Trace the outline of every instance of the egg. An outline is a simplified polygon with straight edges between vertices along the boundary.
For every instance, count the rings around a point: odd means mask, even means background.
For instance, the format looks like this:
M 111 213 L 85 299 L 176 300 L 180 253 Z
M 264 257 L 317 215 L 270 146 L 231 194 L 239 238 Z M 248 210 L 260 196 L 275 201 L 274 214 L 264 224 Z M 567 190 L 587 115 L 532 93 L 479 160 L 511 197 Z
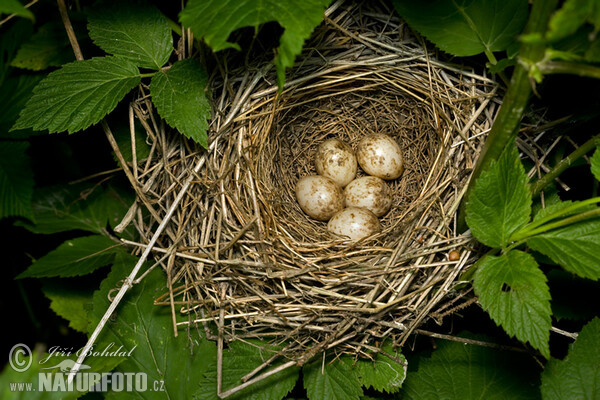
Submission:
M 329 177 L 342 187 L 343 187 L 353 180 L 357 172 L 357 160 L 353 150 L 348 144 L 338 139 L 333 138 L 322 142 L 318 147 L 315 156 L 315 166 L 318 174 Z
M 380 217 L 387 213 L 392 204 L 392 194 L 391 190 L 385 181 L 377 177 L 371 176 L 366 176 L 354 180 L 345 187 L 344 191 L 345 203 L 347 207 L 355 207 L 367 209 L 378 217 Z
M 357 240 L 371 235 L 380 231 L 381 227 L 379 220 L 371 211 L 362 208 L 348 207 L 337 213 L 330 219 L 327 226 L 329 231 L 337 235 L 349 237 L 352 240 Z
M 295 189 L 296 198 L 303 211 L 310 216 L 315 219 L 323 221 L 328 221 L 333 215 L 344 207 L 344 200 L 342 188 L 328 177 L 317 175 L 302 177 L 297 183 Z
M 389 136 L 381 134 L 372 134 L 361 139 L 358 145 L 356 154 L 358 162 L 361 167 L 367 174 L 387 180 L 396 179 L 401 175 L 404 169 L 402 153 L 400 147 L 395 140 Z

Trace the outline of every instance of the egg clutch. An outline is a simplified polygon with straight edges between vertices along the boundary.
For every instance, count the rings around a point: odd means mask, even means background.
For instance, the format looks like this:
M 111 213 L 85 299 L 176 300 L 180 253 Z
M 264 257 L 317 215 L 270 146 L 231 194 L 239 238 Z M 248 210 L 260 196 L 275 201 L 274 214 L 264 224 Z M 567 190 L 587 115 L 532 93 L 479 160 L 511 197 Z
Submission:
M 327 227 L 330 232 L 356 240 L 369 236 L 382 230 L 378 219 L 388 212 L 392 204 L 392 192 L 385 180 L 394 180 L 401 176 L 404 170 L 403 159 L 400 147 L 394 139 L 384 134 L 371 134 L 360 140 L 355 154 L 350 145 L 338 139 L 328 139 L 318 146 L 315 156 L 315 165 L 318 175 L 305 176 L 297 182 L 295 192 L 297 200 L 302 210 L 311 217 L 320 221 L 328 221 Z M 369 175 L 357 179 L 358 165 Z

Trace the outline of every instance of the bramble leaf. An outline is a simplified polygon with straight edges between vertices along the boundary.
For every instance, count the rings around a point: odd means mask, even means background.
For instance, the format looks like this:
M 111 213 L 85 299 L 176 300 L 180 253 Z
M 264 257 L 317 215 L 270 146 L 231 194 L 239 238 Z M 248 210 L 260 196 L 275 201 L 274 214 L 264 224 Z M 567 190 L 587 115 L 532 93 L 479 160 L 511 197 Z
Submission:
M 216 356 L 216 344 L 198 336 L 196 330 L 182 331 L 175 337 L 173 331 L 173 321 L 170 307 L 155 306 L 154 301 L 157 296 L 167 290 L 165 277 L 161 268 L 155 268 L 125 294 L 116 312 L 99 335 L 95 349 L 103 349 L 114 343 L 112 351 L 122 346 L 122 350 L 129 353 L 124 361 L 118 366 L 117 371 L 124 373 L 146 373 L 150 390 L 143 393 L 137 392 L 111 392 L 106 399 L 139 399 L 141 393 L 145 399 L 190 399 L 198 387 L 198 383 L 211 360 Z M 110 305 L 109 295 L 112 290 L 121 286 L 123 281 L 129 274 L 138 260 L 138 258 L 122 252 L 117 257 L 110 273 L 102 282 L 99 290 L 94 293 L 94 305 L 90 315 L 91 323 L 90 330 L 94 328 Z M 159 385 L 151 386 L 156 381 Z
M 129 130 L 121 129 L 115 129 L 114 134 L 118 147 L 126 162 L 133 162 L 133 152 L 131 138 L 131 134 Z M 147 139 L 147 135 L 145 131 L 136 126 L 135 135 L 135 142 L 136 158 L 138 163 L 147 158 L 150 152 L 150 148 L 146 141 Z M 114 151 L 112 151 L 113 157 L 116 163 L 120 166 L 120 163 Z
M 526 242 L 529 247 L 547 256 L 560 265 L 566 270 L 582 277 L 596 280 L 600 278 L 600 219 L 596 219 L 581 222 L 545 232 L 528 239 Z
M 485 52 L 492 52 L 506 50 L 523 30 L 528 17 L 528 5 L 527 0 L 438 0 L 429 1 L 394 0 L 393 4 L 398 12 L 410 25 L 442 50 L 457 56 L 470 56 Z
M 315 27 L 322 22 L 324 9 L 332 0 L 307 0 L 303 1 L 281 0 L 190 0 L 180 15 L 180 22 L 191 29 L 195 36 L 203 39 L 215 52 L 229 48 L 239 49 L 239 45 L 228 41 L 230 34 L 237 29 L 248 26 L 256 28 L 267 22 L 276 21 L 284 28 L 275 60 L 279 86 L 282 87 L 285 79 L 285 69 L 293 66 L 295 58 L 301 52 L 304 42 L 311 34 Z
M 304 384 L 309 400 L 318 400 L 322 399 L 335 400 L 357 400 L 362 396 L 363 392 L 361 385 L 356 375 L 351 368 L 352 360 L 347 357 L 342 357 L 333 361 L 326 360 L 324 366 L 321 359 L 316 360 L 307 364 L 303 368 Z
M 0 218 L 12 216 L 21 216 L 29 219 L 33 219 L 31 200 L 33 195 L 34 179 L 29 157 L 26 152 L 29 146 L 29 142 L 23 142 L 3 141 L 0 145 Z
M 544 357 L 549 358 L 549 337 L 551 325 L 551 319 L 550 296 L 546 278 L 531 255 L 518 250 L 512 250 L 500 256 L 485 256 L 477 262 L 477 269 L 474 276 L 473 286 L 482 306 L 497 324 L 502 326 L 507 333 L 524 342 L 529 342 L 532 346 L 540 351 Z
M 53 66 L 58 66 L 74 60 L 74 56 L 71 50 L 70 44 L 63 25 L 55 21 L 46 24 L 40 27 L 38 31 L 27 41 L 22 44 L 11 63 L 11 66 L 26 69 L 37 71 L 43 70 Z
M 223 376 L 222 386 L 224 391 L 232 388 L 243 383 L 241 378 L 262 364 L 274 354 L 270 351 L 262 350 L 252 344 L 274 351 L 278 349 L 263 342 L 255 342 L 245 343 L 241 341 L 231 342 L 228 349 L 224 351 L 223 360 L 223 371 L 228 371 Z M 228 397 L 234 400 L 279 400 L 284 398 L 293 388 L 298 378 L 300 368 L 293 366 L 275 374 L 248 387 Z M 217 391 L 217 377 L 216 356 L 215 352 L 210 365 L 199 384 L 199 389 L 194 396 L 194 400 L 218 400 Z M 282 361 L 276 361 L 269 367 L 264 372 L 280 365 Z
M 166 64 L 173 50 L 173 41 L 170 28 L 166 18 L 158 9 L 150 6 L 137 6 L 125 3 L 115 7 L 104 7 L 92 13 L 89 17 L 88 30 L 93 42 L 105 51 L 110 54 L 124 58 L 143 68 L 159 69 Z
M 387 344 L 382 347 L 384 351 L 397 359 L 398 361 L 392 359 L 380 353 L 376 355 L 375 359 L 372 361 L 361 359 L 357 361 L 353 368 L 358 376 L 361 385 L 367 388 L 371 387 L 373 389 L 381 392 L 394 393 L 399 391 L 406 377 L 406 361 L 403 355 L 398 351 L 394 351 L 391 345 Z
M 39 75 L 21 75 L 4 81 L 0 87 L 0 104 L 4 105 L 0 109 L 0 137 L 3 138 L 17 139 L 26 138 L 35 134 L 39 134 L 29 129 L 19 131 L 9 132 L 19 115 L 19 113 L 23 108 L 31 96 L 34 88 L 41 80 L 43 77 Z
M 51 73 L 35 87 L 34 93 L 25 106 L 12 130 L 30 128 L 37 130 L 49 129 L 49 133 L 67 131 L 71 133 L 87 128 L 98 122 L 107 114 L 112 111 L 123 97 L 140 82 L 140 74 L 138 68 L 131 62 L 118 57 L 100 57 L 66 64 L 58 70 Z
M 47 281 L 43 283 L 42 290 L 45 296 L 51 300 L 50 307 L 56 314 L 69 321 L 69 326 L 75 330 L 86 334 L 89 328 L 88 311 L 92 303 L 92 292 L 86 288 L 82 288 L 75 285 L 65 283 L 63 282 Z
M 484 171 L 476 182 L 466 205 L 466 221 L 473 235 L 481 242 L 490 247 L 502 247 L 508 245 L 511 234 L 529 222 L 532 204 L 532 196 L 527 184 L 528 178 L 520 161 L 516 146 L 509 144 L 497 161 L 492 162 L 488 170 Z
M 562 5 L 552 16 L 548 24 L 548 31 L 546 35 L 548 40 L 553 41 L 564 38 L 576 32 L 584 23 L 588 22 L 595 26 L 596 29 L 600 28 L 600 6 L 596 0 L 566 0 Z
M 591 158 L 591 169 L 592 173 L 596 179 L 600 181 L 600 147 L 598 147 Z
M 211 108 L 205 93 L 208 77 L 202 65 L 197 61 L 190 59 L 175 62 L 171 68 L 165 71 L 159 71 L 152 79 L 150 89 L 152 100 L 161 116 L 168 124 L 177 129 L 187 137 L 192 139 L 206 148 L 208 123 Z
M 38 278 L 45 277 L 68 277 L 79 276 L 88 274 L 101 267 L 111 264 L 117 252 L 123 251 L 119 244 L 107 237 L 98 235 L 81 237 L 65 241 L 59 247 L 37 260 L 25 271 L 16 277 L 18 279 L 32 277 Z
M 35 20 L 34 14 L 22 4 L 17 0 L 0 0 L 0 15 L 5 14 L 14 14 L 20 17 L 24 17 L 33 20 Z
M 419 359 L 409 359 L 411 365 L 418 365 L 418 370 L 409 372 L 402 389 L 403 399 L 414 400 L 449 399 L 474 400 L 484 399 L 489 400 L 530 400 L 539 398 L 538 386 L 539 372 L 536 365 L 527 354 L 513 353 L 480 346 L 442 340 L 437 342 L 437 349 L 431 353 L 431 357 L 419 357 Z
M 570 345 L 568 354 L 563 361 L 553 358 L 549 360 L 542 375 L 541 391 L 543 400 L 582 399 L 597 399 L 600 392 L 600 349 L 600 319 L 595 318 L 584 326 L 575 342 Z

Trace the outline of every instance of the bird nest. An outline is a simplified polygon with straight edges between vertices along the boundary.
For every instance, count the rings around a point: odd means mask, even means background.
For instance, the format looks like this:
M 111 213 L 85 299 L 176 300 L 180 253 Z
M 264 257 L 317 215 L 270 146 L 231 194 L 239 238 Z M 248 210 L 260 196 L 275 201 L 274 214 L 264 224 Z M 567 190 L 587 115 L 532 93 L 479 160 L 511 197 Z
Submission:
M 204 327 L 208 336 L 223 342 L 246 338 L 259 338 L 283 345 L 277 356 L 300 365 L 318 353 L 329 349 L 364 356 L 388 337 L 401 346 L 427 319 L 439 320 L 464 303 L 465 289 L 458 289 L 460 275 L 475 261 L 469 246 L 470 237 L 456 234 L 455 216 L 475 161 L 498 108 L 495 82 L 469 69 L 444 62 L 389 9 L 337 2 L 326 11 L 324 23 L 317 28 L 289 73 L 283 90 L 278 92 L 273 64 L 260 61 L 218 74 L 211 82 L 213 110 L 207 151 L 167 130 L 157 119 L 146 96 L 133 103 L 133 109 L 146 130 L 153 148 L 141 171 L 134 171 L 139 183 L 139 202 L 149 208 L 152 220 L 131 218 L 146 241 L 160 222 L 166 227 L 153 249 L 167 274 L 169 290 L 155 302 L 172 308 L 174 314 L 187 314 L 187 321 L 174 323 L 174 327 Z M 315 173 L 314 151 L 327 138 L 339 138 L 355 148 L 360 138 L 373 132 L 392 136 L 401 146 L 405 162 L 405 174 L 389 183 L 393 193 L 393 207 L 381 220 L 382 232 L 359 241 L 347 241 L 328 232 L 326 222 L 315 221 L 302 212 L 295 198 L 294 187 L 299 178 Z M 129 242 L 143 249 L 145 244 Z

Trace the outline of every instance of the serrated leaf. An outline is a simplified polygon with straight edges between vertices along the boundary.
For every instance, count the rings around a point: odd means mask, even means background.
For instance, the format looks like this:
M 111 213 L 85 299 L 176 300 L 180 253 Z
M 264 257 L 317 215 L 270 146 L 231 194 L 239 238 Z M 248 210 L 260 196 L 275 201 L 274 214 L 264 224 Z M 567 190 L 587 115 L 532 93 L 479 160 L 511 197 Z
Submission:
M 347 357 L 342 357 L 333 361 L 326 360 L 324 367 L 321 359 L 314 360 L 303 367 L 304 384 L 309 400 L 350 400 L 359 399 L 363 394 L 361 385 L 355 373 L 353 373 L 351 368 L 352 360 Z
M 506 50 L 516 39 L 523 29 L 527 20 L 528 10 L 527 0 L 436 0 L 424 2 L 409 0 L 394 0 L 393 3 L 400 16 L 404 18 L 410 26 L 418 31 L 442 50 L 457 56 L 472 56 L 486 51 L 491 52 Z
M 170 28 L 166 18 L 159 10 L 151 6 L 142 6 L 124 3 L 116 7 L 104 7 L 92 13 L 89 17 L 88 31 L 93 42 L 109 54 L 122 57 L 129 60 L 142 68 L 160 69 L 168 61 L 173 49 L 173 41 Z
M 600 392 L 600 350 L 600 319 L 595 318 L 583 327 L 575 343 L 571 344 L 567 355 L 563 361 L 553 358 L 547 363 L 542 376 L 541 392 L 543 400 L 582 399 L 598 399 Z
M 406 380 L 401 391 L 403 399 L 412 400 L 454 399 L 467 400 L 530 400 L 539 399 L 538 385 L 539 373 L 537 366 L 530 356 L 481 346 L 442 340 L 437 342 L 437 348 L 430 357 L 409 358 L 410 365 L 418 365 L 418 370 L 414 371 L 409 370 Z
M 477 262 L 477 269 L 474 276 L 473 286 L 482 306 L 497 324 L 502 326 L 507 333 L 524 342 L 529 342 L 532 346 L 540 351 L 544 357 L 549 358 L 549 336 L 551 325 L 550 295 L 545 276 L 531 255 L 518 250 L 512 250 L 500 256 L 485 256 Z
M 243 383 L 241 378 L 262 364 L 273 355 L 273 352 L 279 349 L 262 342 L 252 342 L 246 343 L 237 341 L 230 343 L 229 348 L 223 352 L 223 371 L 228 371 L 223 376 L 222 384 L 223 392 Z M 293 388 L 299 376 L 299 368 L 294 366 L 282 371 L 256 383 L 228 397 L 234 400 L 279 400 L 285 397 Z M 216 353 L 211 364 L 199 384 L 199 389 L 193 398 L 196 400 L 218 400 L 217 391 Z M 271 369 L 281 365 L 281 361 L 276 361 L 268 368 Z M 272 351 L 261 350 L 261 346 L 265 348 Z
M 583 277 L 596 280 L 600 277 L 600 219 L 595 219 L 577 223 L 561 228 L 548 231 L 537 235 L 525 241 L 532 249 L 541 253 L 549 257 L 568 271 Z
M 229 48 L 239 49 L 239 45 L 228 41 L 230 34 L 237 29 L 248 26 L 256 28 L 267 22 L 276 21 L 284 28 L 284 32 L 281 36 L 275 59 L 279 84 L 282 88 L 285 77 L 285 69 L 293 66 L 295 58 L 301 51 L 305 40 L 308 39 L 315 27 L 322 22 L 324 9 L 332 0 L 306 0 L 301 2 L 290 0 L 190 0 L 180 15 L 180 22 L 191 29 L 195 36 L 203 39 L 215 52 Z
M 3 141 L 0 144 L 0 218 L 15 216 L 21 216 L 32 220 L 33 216 L 31 205 L 31 201 L 33 193 L 34 180 L 29 157 L 26 152 L 29 146 L 29 142 L 21 142 Z
M 564 38 L 574 33 L 586 22 L 592 23 L 596 28 L 600 28 L 600 6 L 596 0 L 566 0 L 558 10 L 551 17 L 548 24 L 548 30 L 546 36 L 548 40 L 553 41 Z
M 593 155 L 590 160 L 591 164 L 591 171 L 595 178 L 600 181 L 600 147 L 595 150 L 595 151 Z
M 67 64 L 58 70 L 51 73 L 35 87 L 34 93 L 25 106 L 12 130 L 30 128 L 37 130 L 49 129 L 49 133 L 67 131 L 71 133 L 84 129 L 98 122 L 107 114 L 112 111 L 123 97 L 140 82 L 140 74 L 138 68 L 130 61 L 117 57 L 101 57 Z
M 16 16 L 23 17 L 27 18 L 31 20 L 35 20 L 33 13 L 17 0 L 0 0 L 0 15 L 5 14 L 9 15 L 14 13 Z
M 51 301 L 50 307 L 56 314 L 69 321 L 69 326 L 75 330 L 80 332 L 87 333 L 89 326 L 88 313 L 92 303 L 92 294 L 94 293 L 87 288 L 76 285 L 66 283 L 62 281 L 58 282 L 54 281 L 45 281 L 42 286 L 42 290 L 45 296 Z
M 154 299 L 166 290 L 166 278 L 160 268 L 156 268 L 145 276 L 141 282 L 133 286 L 125 295 L 115 313 L 99 336 L 95 347 L 104 348 L 112 343 L 117 347 L 122 346 L 130 355 L 118 366 L 117 371 L 125 373 L 147 373 L 148 389 L 153 388 L 153 382 L 164 382 L 163 391 L 129 392 L 111 392 L 106 398 L 111 399 L 133 398 L 156 399 L 190 399 L 198 388 L 198 384 L 207 366 L 216 355 L 216 344 L 200 337 L 195 329 L 189 331 L 180 331 L 178 337 L 174 337 L 172 316 L 170 307 L 154 306 Z M 94 293 L 94 305 L 90 317 L 93 323 L 90 328 L 91 331 L 109 307 L 109 292 L 122 285 L 122 280 L 128 276 L 138 259 L 128 254 L 119 253 L 109 275 L 102 282 L 99 290 Z
M 82 230 L 102 234 L 106 233 L 107 224 L 114 227 L 118 224 L 126 213 L 133 200 L 132 195 L 128 192 L 121 191 L 114 187 L 105 188 L 86 184 L 65 185 L 37 188 L 34 193 L 32 211 L 36 223 L 30 224 L 21 223 L 17 224 L 25 227 L 32 232 L 40 234 L 50 234 L 74 230 Z
M 34 262 L 26 271 L 17 276 L 17 279 L 31 277 L 41 278 L 42 277 L 69 277 L 85 275 L 90 273 L 101 267 L 111 264 L 117 252 L 123 251 L 119 244 L 107 237 L 98 235 L 81 237 L 66 241 L 57 248 Z
M 0 138 L 22 139 L 35 134 L 32 130 L 9 132 L 19 115 L 19 113 L 23 108 L 31 96 L 34 88 L 41 80 L 44 77 L 40 75 L 19 75 L 3 82 L 0 88 L 0 104 L 4 105 L 0 109 Z
M 168 124 L 177 129 L 187 137 L 192 139 L 206 148 L 208 123 L 207 121 L 210 117 L 210 105 L 205 93 L 208 76 L 200 63 L 192 59 L 186 59 L 175 63 L 171 68 L 165 71 L 160 71 L 152 78 L 150 89 L 152 99 L 161 117 L 165 119 Z
M 11 66 L 26 69 L 37 71 L 43 70 L 53 66 L 58 66 L 74 60 L 74 56 L 71 50 L 69 41 L 62 23 L 54 21 L 41 26 L 38 31 L 27 41 L 22 44 L 11 63 Z
M 383 350 L 387 353 L 396 358 L 395 360 L 388 357 L 380 353 L 378 353 L 373 361 L 361 359 L 352 367 L 356 369 L 356 373 L 362 386 L 376 390 L 381 392 L 394 393 L 399 391 L 406 376 L 406 361 L 403 355 L 398 351 L 394 351 L 391 345 L 384 345 Z
M 488 170 L 484 171 L 475 183 L 471 194 L 466 205 L 466 221 L 473 235 L 481 242 L 490 247 L 502 247 L 507 245 L 512 234 L 529 222 L 531 212 L 532 196 L 527 184 L 528 178 L 520 161 L 516 146 L 509 144 L 497 161 L 492 162 Z

